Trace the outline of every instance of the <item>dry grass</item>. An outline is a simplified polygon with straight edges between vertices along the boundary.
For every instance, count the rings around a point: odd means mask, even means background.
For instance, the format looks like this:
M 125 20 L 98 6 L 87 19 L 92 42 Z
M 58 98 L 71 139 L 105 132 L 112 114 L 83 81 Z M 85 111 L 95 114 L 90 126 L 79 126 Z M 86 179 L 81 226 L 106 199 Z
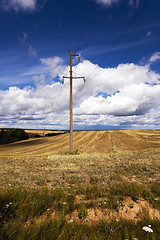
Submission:
M 29 129 L 25 130 L 29 136 L 30 138 L 34 138 L 36 134 L 37 136 L 37 134 L 43 137 L 47 134 L 50 133 L 61 133 L 64 131 L 59 131 L 45 130 L 46 129 L 42 130 L 36 130 L 32 129 Z
M 69 135 L 68 133 L 52 137 L 34 138 L 16 143 L 0 146 L 0 181 L 1 183 L 0 192 L 4 207 L 13 200 L 13 204 L 5 209 L 2 205 L 2 212 L 5 217 L 2 223 L 2 228 L 4 232 L 2 239 L 26 239 L 26 235 L 33 239 L 55 239 L 128 239 L 146 239 L 146 233 L 141 229 L 145 224 L 153 224 L 154 234 L 151 239 L 159 239 L 160 205 L 160 131 L 146 130 L 127 130 L 125 131 L 92 131 L 74 132 L 74 144 L 75 154 L 68 154 L 69 144 Z M 34 131 L 31 134 L 35 134 L 43 135 L 42 132 Z M 11 217 L 12 213 L 15 213 L 12 221 Z M 52 229 L 54 228 L 55 236 L 54 238 Z M 16 226 L 14 222 L 19 222 Z M 93 236 L 89 237 L 91 232 Z M 62 235 L 62 238 L 57 237 Z M 75 238 L 75 231 L 77 234 Z
M 69 133 L 52 137 L 36 139 L 31 139 L 24 141 L 3 146 L 0 146 L 0 175 L 0 180 L 3 185 L 10 184 L 14 185 L 31 187 L 40 186 L 46 186 L 50 188 L 69 184 L 73 185 L 88 184 L 92 176 L 100 183 L 106 183 L 112 180 L 119 181 L 124 180 L 126 181 L 143 183 L 160 180 L 160 131 L 155 131 L 149 130 L 143 131 L 127 130 L 125 131 L 95 131 L 74 132 L 74 148 L 77 149 L 80 154 L 74 155 L 67 154 L 69 141 Z

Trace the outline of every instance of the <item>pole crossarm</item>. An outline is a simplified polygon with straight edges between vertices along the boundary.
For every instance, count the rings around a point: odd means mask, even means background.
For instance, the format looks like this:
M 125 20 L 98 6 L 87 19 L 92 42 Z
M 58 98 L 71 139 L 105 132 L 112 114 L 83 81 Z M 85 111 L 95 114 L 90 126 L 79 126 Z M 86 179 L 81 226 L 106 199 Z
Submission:
M 85 82 L 85 77 L 72 77 L 72 79 L 84 79 Z M 64 79 L 65 78 L 70 79 L 70 77 L 67 77 L 63 76 L 62 78 Z

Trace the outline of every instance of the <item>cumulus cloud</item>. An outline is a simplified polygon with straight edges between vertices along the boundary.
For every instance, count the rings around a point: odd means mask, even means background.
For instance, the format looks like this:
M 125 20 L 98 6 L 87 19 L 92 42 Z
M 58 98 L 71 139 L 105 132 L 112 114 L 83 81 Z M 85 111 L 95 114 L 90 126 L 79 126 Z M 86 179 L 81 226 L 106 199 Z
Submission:
M 144 83 L 152 85 L 153 84 L 157 84 L 158 82 L 159 76 L 160 75 L 150 70 L 150 66 L 149 65 L 141 66 L 133 64 L 134 63 L 128 64 L 121 64 L 114 68 L 101 68 L 95 65 L 88 61 L 84 61 L 76 66 L 77 67 L 74 67 L 75 72 L 85 76 L 86 78 L 86 82 L 84 86 L 81 90 L 82 91 L 78 91 L 78 95 L 80 99 L 84 97 L 85 96 L 86 98 L 91 95 L 92 96 L 96 96 L 99 92 L 103 92 L 111 95 L 118 91 L 120 91 L 126 86 L 130 86 L 134 84 L 139 84 Z
M 6 10 L 12 9 L 16 11 L 22 10 L 24 11 L 28 10 L 32 11 L 35 10 L 36 6 L 36 4 L 37 0 L 2 0 L 1 3 L 2 7 Z
M 57 76 L 62 76 L 67 67 L 66 67 L 62 64 L 64 63 L 63 59 L 57 56 L 53 57 L 52 59 L 52 57 L 48 58 L 42 58 L 41 57 L 40 62 L 46 66 L 46 68 L 45 68 L 47 72 L 51 75 L 52 78 L 55 78 Z M 69 70 L 69 67 L 68 68 Z
M 101 68 L 86 60 L 73 67 L 73 75 L 75 71 L 79 76 L 85 76 L 86 80 L 85 85 L 81 79 L 75 79 L 73 83 L 74 107 L 74 121 L 76 126 L 84 126 L 101 125 L 145 127 L 160 126 L 159 118 L 160 108 L 159 104 L 160 100 L 160 75 L 150 69 L 150 65 L 141 66 L 133 64 L 121 64 L 114 68 Z M 35 87 L 26 87 L 23 89 L 16 87 L 11 87 L 5 91 L 0 91 L 0 117 L 2 125 L 17 126 L 16 124 L 33 127 L 45 126 L 53 128 L 68 128 L 69 110 L 69 81 L 67 78 L 63 86 L 59 80 L 66 71 L 69 71 L 69 66 L 65 66 L 63 59 L 56 57 L 51 58 L 42 58 L 40 61 L 46 71 L 38 77 L 45 81 L 46 76 L 57 80 L 46 84 L 40 84 Z
M 151 86 L 144 84 L 135 84 L 128 86 L 124 87 L 121 91 L 116 93 L 116 94 L 109 96 L 105 98 L 101 96 L 95 97 L 92 96 L 82 102 L 82 104 L 77 108 L 76 113 L 77 114 L 88 114 L 86 115 L 93 114 L 107 114 L 117 116 L 143 115 L 153 108 L 157 105 L 159 104 L 160 96 L 160 85 Z

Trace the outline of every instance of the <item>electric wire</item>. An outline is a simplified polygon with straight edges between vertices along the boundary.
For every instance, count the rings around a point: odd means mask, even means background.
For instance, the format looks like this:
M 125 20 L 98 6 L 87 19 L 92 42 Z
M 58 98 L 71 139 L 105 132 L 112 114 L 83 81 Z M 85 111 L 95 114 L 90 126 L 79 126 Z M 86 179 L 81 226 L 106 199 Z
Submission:
M 113 44 L 111 47 L 105 54 L 97 65 L 93 71 L 86 79 L 86 81 L 89 79 L 98 67 L 104 60 L 109 54 L 118 43 L 121 39 L 126 33 L 128 30 L 134 23 L 139 16 L 143 11 L 145 7 L 146 7 L 150 0 L 147 0 L 139 10 L 132 20 L 131 21 L 122 32 L 115 42 Z
M 78 50 L 81 39 L 84 33 L 89 19 L 93 10 L 95 4 L 95 0 L 93 0 L 93 1 L 90 8 L 86 18 L 83 26 L 79 37 L 75 48 L 74 51 L 75 52 Z
M 85 80 L 85 83 L 79 88 L 75 94 L 76 95 L 78 95 L 80 91 L 84 88 L 84 86 L 87 81 L 93 74 L 99 66 L 109 54 L 112 50 L 118 43 L 121 39 L 126 33 L 128 30 L 133 24 L 139 16 L 143 11 L 145 7 L 146 7 L 150 0 L 147 0 L 142 6 L 134 17 L 131 21 L 122 32 L 115 42 L 113 44 L 111 47 L 105 54 L 95 68 L 91 73 Z
M 60 90 L 57 98 L 56 105 L 55 105 L 56 107 L 58 103 L 60 98 L 63 84 L 61 82 Z M 66 71 L 64 76 L 66 76 L 67 75 L 69 71 L 68 70 Z M 60 103 L 60 105 L 62 101 L 61 99 Z
M 103 15 L 100 11 L 100 13 L 97 20 L 94 25 L 91 32 L 90 33 L 90 34 L 83 49 L 83 51 L 87 48 L 91 40 L 92 39 L 95 32 L 99 24 L 103 17 L 104 13 L 103 11 Z

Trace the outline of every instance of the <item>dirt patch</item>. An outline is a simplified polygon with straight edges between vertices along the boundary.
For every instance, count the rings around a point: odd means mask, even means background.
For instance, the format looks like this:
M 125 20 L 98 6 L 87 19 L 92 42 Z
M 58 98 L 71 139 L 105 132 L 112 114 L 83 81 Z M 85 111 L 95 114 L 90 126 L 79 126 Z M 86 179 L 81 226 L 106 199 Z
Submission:
M 129 197 L 128 197 L 122 202 L 122 206 L 120 208 L 118 213 L 119 217 L 120 217 L 126 220 L 135 220 L 135 221 L 143 219 L 146 215 L 147 214 L 152 219 L 156 219 L 160 220 L 160 214 L 158 210 L 151 207 L 152 206 L 148 203 L 149 202 L 143 199 L 140 199 L 135 202 Z
M 97 223 L 103 220 L 106 220 L 110 222 L 111 220 L 116 219 L 116 221 L 118 221 L 122 219 L 136 222 L 141 220 L 148 215 L 150 219 L 155 219 L 160 220 L 160 212 L 156 209 L 152 208 L 152 207 L 146 200 L 142 199 L 137 200 L 137 202 L 134 202 L 130 197 L 126 197 L 119 208 L 120 209 L 114 210 L 112 210 L 103 208 L 103 209 L 99 207 L 87 209 L 87 217 L 84 219 L 79 219 L 78 215 L 78 211 L 76 210 L 70 214 L 66 215 L 66 221 L 69 223 L 75 222 L 80 223 L 90 224 Z M 83 196 L 81 196 L 76 200 L 81 203 L 83 200 Z

